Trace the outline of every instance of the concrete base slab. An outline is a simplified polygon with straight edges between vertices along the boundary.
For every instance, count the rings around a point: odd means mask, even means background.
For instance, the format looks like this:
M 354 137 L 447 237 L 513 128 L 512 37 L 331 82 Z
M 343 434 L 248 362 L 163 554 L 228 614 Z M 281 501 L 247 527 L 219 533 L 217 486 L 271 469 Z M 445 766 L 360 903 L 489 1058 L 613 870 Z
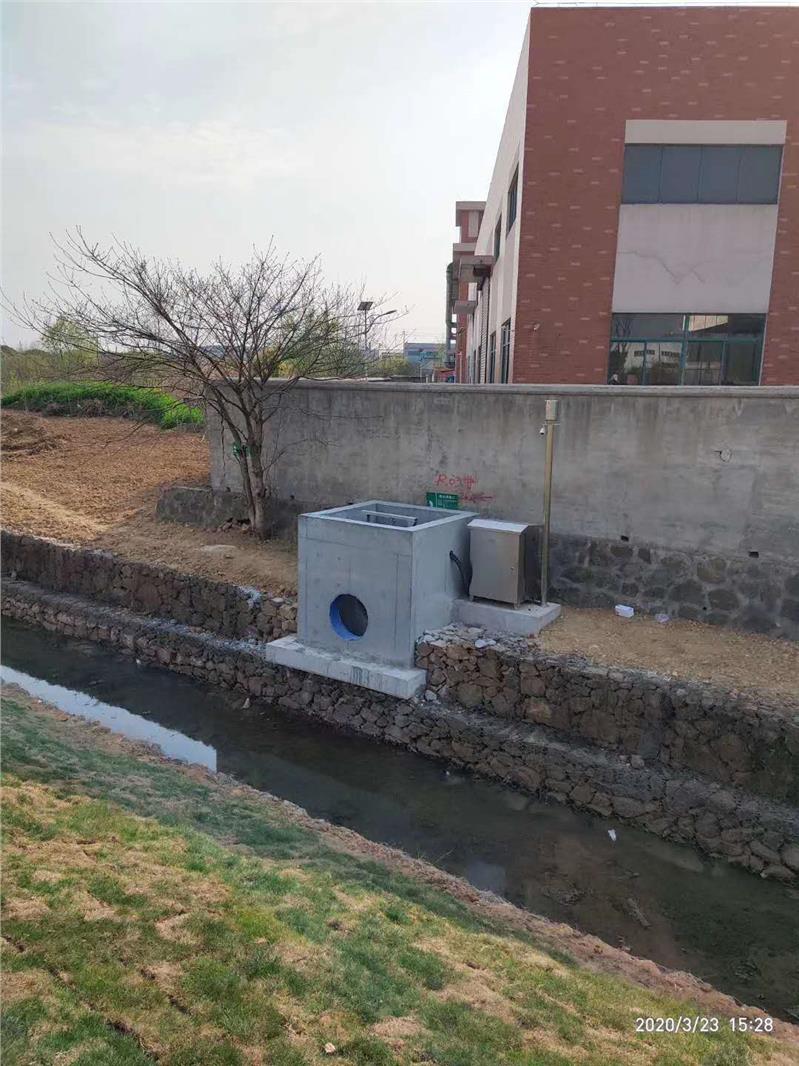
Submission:
M 519 636 L 537 635 L 541 630 L 555 620 L 561 614 L 561 606 L 552 602 L 545 605 L 535 604 L 524 604 L 518 607 L 514 607 L 476 600 L 457 599 L 454 608 L 454 619 L 467 625 L 478 626 L 497 633 Z
M 287 636 L 266 644 L 264 651 L 267 660 L 279 665 L 345 682 L 404 699 L 411 698 L 424 688 L 426 681 L 425 670 L 414 668 L 405 668 L 347 657 L 335 652 L 311 648 L 303 644 L 294 636 Z

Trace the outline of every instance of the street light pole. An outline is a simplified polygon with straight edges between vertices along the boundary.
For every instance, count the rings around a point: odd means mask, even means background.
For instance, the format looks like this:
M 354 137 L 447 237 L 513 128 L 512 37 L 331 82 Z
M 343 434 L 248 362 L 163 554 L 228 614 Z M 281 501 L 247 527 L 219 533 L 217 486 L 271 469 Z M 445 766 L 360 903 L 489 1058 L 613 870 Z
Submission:
M 363 328 L 364 332 L 364 359 L 368 359 L 368 331 L 369 327 L 368 318 L 368 313 L 373 306 L 373 301 L 369 300 L 362 300 L 358 306 L 358 310 L 363 313 L 364 324 Z
M 363 313 L 364 319 L 364 360 L 368 359 L 368 333 L 371 325 L 380 318 L 395 314 L 397 310 L 393 309 L 374 316 L 371 322 L 369 321 L 368 314 L 374 305 L 374 301 L 364 300 L 359 303 L 357 310 Z

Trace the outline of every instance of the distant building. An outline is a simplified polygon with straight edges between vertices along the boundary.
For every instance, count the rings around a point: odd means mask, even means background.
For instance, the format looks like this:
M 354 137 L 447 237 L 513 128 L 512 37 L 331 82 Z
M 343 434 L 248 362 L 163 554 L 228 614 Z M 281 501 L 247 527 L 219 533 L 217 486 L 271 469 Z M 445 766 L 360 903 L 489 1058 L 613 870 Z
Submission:
M 535 7 L 530 14 L 487 199 L 455 204 L 459 232 L 447 281 L 448 350 L 454 355 L 458 382 L 679 385 L 799 385 L 799 7 L 641 6 L 633 7 Z
M 403 346 L 403 355 L 408 362 L 421 367 L 443 364 L 445 355 L 445 345 L 432 341 L 430 342 L 405 342 Z
M 439 342 L 430 341 L 428 342 L 405 342 L 403 346 L 403 358 L 415 369 L 419 380 L 432 381 L 448 380 L 453 372 L 447 367 L 446 354 L 446 345 Z
M 466 278 L 460 279 L 461 264 L 474 254 L 485 208 L 485 201 L 456 201 L 455 224 L 459 231 L 459 239 L 452 247 L 452 260 L 447 269 L 446 338 L 446 351 L 447 363 L 455 369 L 455 381 L 469 381 L 467 366 L 467 352 L 469 315 L 475 305 L 470 299 L 470 285 Z

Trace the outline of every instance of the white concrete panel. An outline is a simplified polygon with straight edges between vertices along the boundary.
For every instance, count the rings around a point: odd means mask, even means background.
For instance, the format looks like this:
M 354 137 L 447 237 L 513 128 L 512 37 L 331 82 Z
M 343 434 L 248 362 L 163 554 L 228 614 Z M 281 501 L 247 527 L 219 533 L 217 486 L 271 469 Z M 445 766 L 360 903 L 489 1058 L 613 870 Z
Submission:
M 684 144 L 763 144 L 781 145 L 785 143 L 787 122 L 780 120 L 749 120 L 745 121 L 723 120 L 642 120 L 626 120 L 625 143 Z
M 413 698 L 424 688 L 426 681 L 426 671 L 418 668 L 403 668 L 383 663 L 364 660 L 305 645 L 295 637 L 291 635 L 268 643 L 264 650 L 265 659 L 271 663 L 359 686 L 403 699 Z
M 618 239 L 612 307 L 617 312 L 768 312 L 778 211 L 777 205 L 695 205 L 668 204 L 656 205 L 625 204 L 620 207 Z
M 483 318 L 485 296 L 488 292 L 488 286 L 483 287 L 475 314 L 473 332 L 468 341 L 476 349 L 481 340 L 496 330 L 497 336 L 496 376 L 499 381 L 501 324 L 509 318 L 515 318 L 517 271 L 523 192 L 523 150 L 525 130 L 528 81 L 529 49 L 529 20 L 517 69 L 487 197 L 485 210 L 475 249 L 476 254 L 494 254 L 494 230 L 500 215 L 502 220 L 502 234 L 500 255 L 492 273 L 487 323 Z M 517 165 L 519 170 L 516 220 L 511 230 L 507 232 L 507 196 L 510 183 Z M 484 359 L 486 354 L 484 341 Z
M 537 604 L 525 604 L 515 607 L 489 602 L 460 599 L 455 602 L 454 612 L 455 620 L 467 625 L 482 627 L 490 633 L 509 634 L 516 636 L 534 636 L 557 619 L 562 612 L 559 604 L 549 603 L 545 605 Z

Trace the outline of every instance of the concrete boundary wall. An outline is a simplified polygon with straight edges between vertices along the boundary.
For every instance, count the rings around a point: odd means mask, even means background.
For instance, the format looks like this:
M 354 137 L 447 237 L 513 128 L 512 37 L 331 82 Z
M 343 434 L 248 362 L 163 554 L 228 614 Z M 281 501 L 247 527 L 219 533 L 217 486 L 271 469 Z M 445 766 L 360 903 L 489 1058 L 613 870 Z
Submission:
M 553 508 L 553 594 L 564 603 L 610 606 L 618 602 L 717 624 L 799 638 L 799 388 L 649 388 L 597 386 L 471 386 L 328 381 L 304 382 L 286 393 L 278 413 L 267 424 L 263 454 L 283 453 L 272 472 L 273 492 L 284 516 L 378 497 L 423 504 L 430 490 L 457 494 L 461 507 L 502 519 L 541 522 L 544 446 L 540 432 L 546 398 L 559 397 L 561 406 L 555 453 Z M 213 411 L 208 412 L 212 488 L 217 498 L 241 492 L 240 470 L 230 442 Z
M 548 386 L 471 386 L 329 381 L 301 383 L 286 394 L 279 414 L 268 423 L 263 452 L 268 456 L 276 443 L 287 450 L 273 471 L 276 497 L 314 510 L 364 499 L 385 498 L 423 504 L 428 490 L 458 493 L 463 507 L 508 519 L 537 522 L 541 520 L 544 447 L 540 434 L 546 398 L 559 397 L 561 408 L 555 455 L 553 525 L 557 533 L 691 552 L 799 563 L 799 388 Z M 217 491 L 241 491 L 240 472 L 229 441 L 212 410 L 208 412 L 212 487 Z
M 273 666 L 267 662 L 259 644 L 222 638 L 182 625 L 137 615 L 123 609 L 97 605 L 80 597 L 47 591 L 14 579 L 5 581 L 3 614 L 56 632 L 112 646 L 145 661 L 210 683 L 225 685 L 343 727 L 438 758 L 510 784 L 612 819 L 633 824 L 666 838 L 694 845 L 768 878 L 794 883 L 799 875 L 799 811 L 734 788 L 726 788 L 703 777 L 632 764 L 628 757 L 598 747 L 567 742 L 542 726 L 509 722 L 432 700 L 401 701 L 338 682 Z

